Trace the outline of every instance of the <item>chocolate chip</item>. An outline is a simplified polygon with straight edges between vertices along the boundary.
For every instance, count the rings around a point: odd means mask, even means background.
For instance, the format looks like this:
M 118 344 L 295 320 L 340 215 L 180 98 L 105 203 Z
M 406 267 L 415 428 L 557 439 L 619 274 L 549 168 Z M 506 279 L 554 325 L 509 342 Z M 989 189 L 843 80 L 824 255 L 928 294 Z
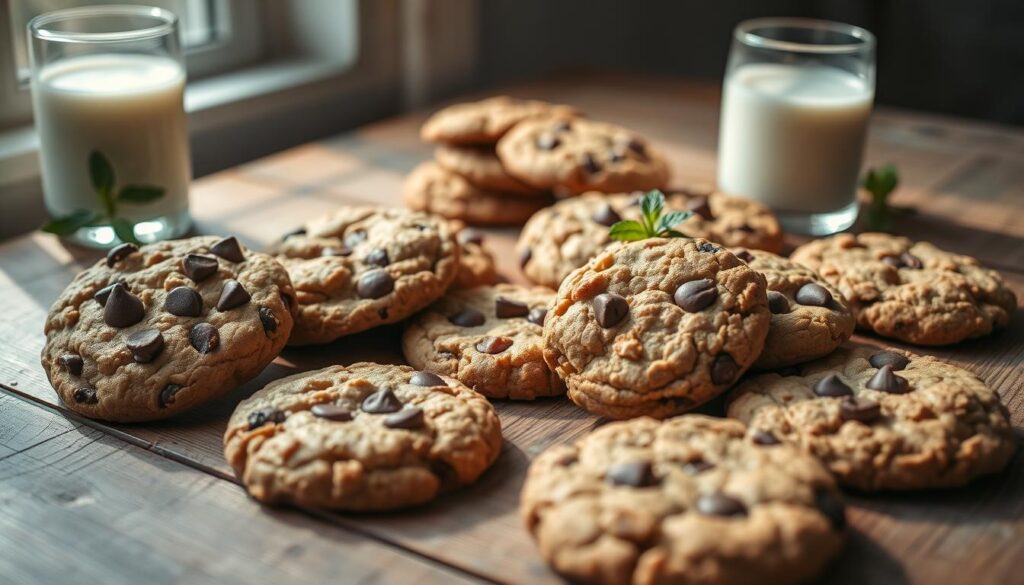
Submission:
M 495 313 L 498 318 L 511 318 L 528 316 L 529 308 L 528 304 L 501 297 L 497 297 L 495 304 Z
M 768 291 L 767 296 L 770 312 L 774 314 L 785 314 L 790 312 L 791 306 L 787 297 L 782 293 L 775 291 Z
M 305 227 L 300 227 L 284 234 L 281 239 L 283 241 L 293 236 L 306 235 L 307 231 Z
M 249 414 L 247 421 L 249 424 L 249 429 L 252 430 L 270 423 L 280 423 L 284 422 L 287 414 L 282 411 L 269 407 L 265 407 Z
M 606 226 L 611 226 L 622 220 L 621 216 L 614 210 L 610 204 L 604 204 L 593 214 L 592 219 L 599 224 Z
M 174 403 L 176 395 L 183 387 L 177 384 L 167 384 L 161 392 L 158 399 L 159 407 L 163 408 Z
M 607 482 L 618 486 L 641 487 L 645 487 L 653 485 L 658 481 L 653 472 L 653 467 L 651 461 L 629 461 L 610 465 L 605 477 Z
M 735 379 L 739 372 L 739 367 L 731 355 L 724 353 L 718 355 L 714 360 L 711 367 L 711 379 L 714 384 L 718 385 L 731 383 Z
M 880 260 L 887 265 L 896 268 L 900 268 L 904 266 L 903 262 L 896 256 L 890 256 L 885 256 Z
M 832 373 L 827 375 L 816 383 L 813 387 L 814 394 L 821 397 L 833 397 L 852 396 L 853 392 L 851 388 L 840 379 L 836 374 Z
M 872 422 L 880 417 L 881 413 L 879 403 L 873 400 L 862 397 L 848 396 L 840 404 L 840 416 L 843 420 L 848 421 L 852 420 L 867 423 Z
M 923 268 L 923 262 L 917 257 L 909 253 L 903 253 L 900 257 L 901 261 L 907 268 L 914 269 L 919 269 Z
M 353 413 L 340 405 L 332 404 L 316 404 L 311 407 L 310 411 L 315 417 L 322 418 L 338 422 L 345 422 L 353 420 Z
M 210 247 L 210 251 L 214 254 L 220 257 L 233 262 L 243 262 L 245 258 L 240 245 L 236 237 L 232 236 L 221 239 Z
M 372 414 L 390 413 L 399 411 L 402 407 L 402 403 L 391 389 L 384 389 L 373 393 L 367 396 L 362 402 L 360 408 L 365 412 Z
M 357 282 L 356 291 L 360 298 L 380 298 L 391 293 L 394 289 L 394 280 L 390 274 L 385 270 L 381 269 L 374 269 L 363 274 Z
M 278 321 L 272 310 L 266 307 L 258 307 L 258 315 L 264 330 L 266 334 L 270 335 L 276 331 L 278 327 Z
M 730 229 L 746 233 L 753 233 L 756 231 L 753 227 L 746 223 L 742 223 Z
M 524 248 L 519 254 L 519 263 L 521 267 L 525 267 L 525 265 L 529 262 L 532 257 L 532 250 L 529 248 Z
M 617 294 L 611 293 L 603 293 L 598 295 L 593 299 L 592 304 L 597 322 L 602 328 L 610 328 L 619 324 L 627 315 L 629 311 L 629 306 L 627 300 L 623 297 Z
M 424 371 L 416 371 L 410 378 L 409 383 L 417 386 L 426 387 L 430 387 L 447 386 L 448 384 L 439 376 L 433 373 Z
M 485 322 L 485 316 L 480 312 L 471 308 L 466 308 L 453 315 L 449 316 L 448 319 L 451 323 L 463 327 L 473 327 L 481 325 Z
M 686 205 L 686 209 L 708 221 L 712 221 L 714 216 L 710 207 L 708 197 L 702 196 L 697 196 L 687 200 Z
M 807 283 L 798 289 L 794 298 L 800 305 L 824 307 L 831 303 L 832 297 L 828 290 L 816 283 Z
M 710 494 L 706 494 L 699 497 L 696 503 L 696 507 L 697 511 L 706 515 L 723 516 L 735 516 L 746 515 L 747 510 L 745 505 L 739 500 L 719 492 Z
M 350 248 L 354 248 L 359 244 L 367 240 L 368 236 L 366 231 L 361 229 L 357 229 L 346 235 L 344 239 L 345 245 Z
M 703 242 L 698 245 L 699 251 L 707 253 L 714 253 L 719 252 L 720 248 L 714 245 L 709 242 Z
M 187 317 L 196 317 L 200 315 L 202 311 L 202 299 L 198 292 L 190 287 L 180 286 L 171 290 L 165 299 L 164 305 L 164 309 L 173 315 Z
M 390 259 L 386 249 L 378 248 L 372 251 L 364 257 L 364 263 L 368 265 L 383 267 L 390 264 Z
M 754 262 L 755 258 L 749 251 L 745 250 L 741 250 L 735 254 L 739 259 L 746 263 Z
M 560 139 L 554 135 L 549 133 L 544 133 L 537 137 L 536 145 L 542 150 L 548 151 L 552 150 L 560 145 Z
M 532 323 L 543 326 L 545 318 L 547 313 L 547 309 L 538 307 L 538 308 L 531 309 L 527 317 L 527 320 Z
M 124 280 L 118 280 L 96 291 L 93 297 L 101 306 L 105 306 L 110 294 L 114 287 L 119 286 L 126 287 Z
M 104 306 L 104 322 L 111 327 L 122 328 L 133 325 L 142 320 L 145 315 L 145 309 L 141 300 L 130 292 L 122 283 L 113 287 Z
M 352 254 L 352 250 L 348 246 L 342 245 L 336 246 L 329 246 L 321 249 L 321 256 L 331 256 L 346 257 Z
M 629 140 L 626 144 L 626 147 L 630 150 L 634 152 L 642 157 L 646 158 L 646 146 L 644 142 L 638 138 L 634 137 Z
M 80 376 L 83 370 L 84 362 L 80 355 L 67 353 L 60 356 L 59 355 L 58 362 L 62 368 L 72 376 Z
M 216 327 L 208 323 L 197 323 L 191 330 L 189 336 L 191 345 L 202 354 L 206 354 L 216 350 L 219 345 L 219 333 Z
M 751 434 L 751 440 L 756 444 L 764 446 L 780 445 L 781 441 L 772 433 L 762 429 L 756 429 Z
M 601 165 L 596 160 L 591 153 L 584 153 L 583 158 L 583 167 L 588 173 L 593 174 L 600 172 L 602 169 Z
M 87 387 L 79 387 L 73 393 L 73 399 L 80 404 L 94 404 L 98 403 L 97 391 L 93 388 Z
M 698 459 L 699 460 L 690 461 L 684 464 L 683 468 L 688 474 L 695 475 L 714 468 L 714 464 Z
M 251 300 L 251 296 L 237 280 L 227 280 L 224 284 L 216 308 L 220 311 L 227 311 L 247 303 Z
M 164 339 L 162 334 L 158 329 L 150 328 L 133 333 L 127 337 L 126 342 L 127 347 L 132 353 L 135 361 L 139 363 L 147 363 L 153 360 L 162 350 L 164 346 Z
M 492 336 L 487 336 L 476 343 L 475 347 L 480 353 L 494 354 L 498 354 L 506 350 L 513 345 L 513 341 L 511 338 L 500 336 L 496 337 Z
M 393 414 L 386 416 L 383 421 L 385 427 L 398 429 L 413 429 L 422 427 L 425 421 L 424 410 L 417 406 L 403 408 L 403 409 Z
M 895 374 L 891 365 L 886 364 L 881 366 L 870 380 L 866 384 L 867 388 L 894 394 L 903 394 L 910 391 L 909 382 L 904 378 Z
M 718 297 L 718 292 L 716 282 L 710 279 L 705 278 L 687 282 L 679 286 L 674 293 L 674 300 L 677 305 L 687 312 L 697 312 L 702 310 L 713 304 Z
M 846 525 L 845 504 L 840 496 L 825 488 L 821 488 L 815 494 L 815 506 L 829 521 L 832 526 L 835 530 L 842 530 Z
M 219 264 L 216 257 L 197 254 L 188 254 L 182 261 L 182 270 L 185 275 L 195 282 L 199 282 L 211 276 L 217 272 Z
M 383 320 L 387 320 L 389 316 L 388 308 L 387 307 L 383 307 L 379 309 L 378 310 L 378 316 Z
M 883 351 L 869 356 L 869 362 L 872 367 L 880 368 L 884 365 L 889 365 L 894 370 L 898 371 L 903 369 L 908 365 L 910 360 L 902 354 L 889 351 Z
M 130 243 L 123 243 L 108 251 L 106 258 L 106 263 L 108 267 L 112 267 L 117 262 L 123 259 L 129 255 L 139 250 L 137 245 Z
M 484 238 L 484 234 L 478 230 L 470 228 L 465 228 L 458 233 L 458 240 L 463 244 L 470 244 L 482 245 Z

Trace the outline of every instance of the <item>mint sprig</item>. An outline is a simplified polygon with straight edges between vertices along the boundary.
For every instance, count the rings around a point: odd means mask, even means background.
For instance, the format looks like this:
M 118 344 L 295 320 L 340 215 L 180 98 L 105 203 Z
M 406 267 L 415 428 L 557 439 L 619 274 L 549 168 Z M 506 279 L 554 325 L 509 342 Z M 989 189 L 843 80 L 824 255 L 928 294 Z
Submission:
M 114 169 L 108 158 L 97 149 L 89 153 L 88 166 L 92 187 L 100 203 L 101 211 L 79 209 L 66 216 L 56 218 L 40 227 L 42 231 L 59 235 L 69 235 L 84 227 L 109 224 L 121 242 L 140 243 L 134 233 L 134 223 L 118 215 L 118 204 L 144 204 L 158 199 L 164 196 L 165 192 L 164 188 L 155 186 L 130 184 L 116 190 L 116 177 Z
M 892 163 L 878 169 L 869 169 L 862 180 L 862 187 L 871 194 L 871 200 L 868 206 L 868 212 L 866 219 L 869 229 L 876 231 L 886 231 L 890 229 L 892 221 L 892 215 L 888 200 L 889 195 L 894 191 L 899 184 L 899 176 L 896 168 Z
M 622 241 L 636 241 L 656 237 L 687 237 L 674 228 L 692 215 L 691 211 L 673 211 L 662 215 L 666 198 L 660 190 L 652 190 L 644 195 L 640 202 L 641 212 L 641 221 L 631 220 L 625 220 L 617 222 L 611 226 L 609 235 L 612 239 Z

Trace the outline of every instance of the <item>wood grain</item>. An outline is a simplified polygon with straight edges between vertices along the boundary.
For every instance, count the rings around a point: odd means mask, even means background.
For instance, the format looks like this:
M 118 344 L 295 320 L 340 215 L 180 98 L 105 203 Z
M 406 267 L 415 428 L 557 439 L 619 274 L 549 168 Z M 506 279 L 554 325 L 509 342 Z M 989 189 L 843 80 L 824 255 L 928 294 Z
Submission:
M 1024 160 L 1024 136 L 1020 131 L 885 110 L 874 117 L 868 156 L 872 163 L 896 161 L 905 179 L 896 201 L 919 210 L 902 220 L 899 231 L 978 258 L 1001 269 L 1020 299 L 1024 299 L 1024 180 L 1019 171 Z M 851 538 L 846 551 L 824 578 L 824 582 L 951 582 L 964 573 L 979 583 L 1011 582 L 1024 552 L 1024 467 L 1019 454 L 1007 473 L 958 491 L 892 496 L 852 495 Z M 515 513 L 519 490 L 528 460 L 549 445 L 574 439 L 602 422 L 561 399 L 532 403 L 496 402 L 506 439 L 502 457 L 478 484 L 410 512 L 370 515 L 314 514 L 328 524 L 392 544 L 397 548 L 492 581 L 526 583 L 557 582 L 541 561 Z M 262 247 L 304 220 L 345 203 L 397 204 L 403 174 L 432 151 L 418 141 L 417 129 L 425 113 L 418 113 L 280 154 L 197 182 L 192 197 L 194 217 L 203 233 L 236 233 L 253 247 Z M 616 121 L 650 135 L 672 159 L 681 183 L 713 182 L 718 90 L 708 85 L 615 76 L 594 76 L 555 80 L 509 88 L 509 93 L 573 103 L 595 117 Z M 364 360 L 400 362 L 398 327 L 388 327 L 319 347 L 286 350 L 260 377 L 223 398 L 172 421 L 142 425 L 109 425 L 88 421 L 88 429 L 146 449 L 149 455 L 181 462 L 222 484 L 233 479 L 220 450 L 225 419 L 238 401 L 268 381 L 295 371 Z M 0 354 L 0 386 L 47 407 L 61 409 L 38 364 L 43 319 L 51 301 L 81 267 L 97 255 L 67 246 L 48 236 L 37 234 L 0 244 L 0 298 L 6 299 L 7 313 L 0 329 L 6 346 Z M 1024 312 L 1017 310 L 1008 332 L 988 338 L 926 352 L 975 371 L 1002 394 L 1017 428 L 1024 426 Z M 511 251 L 517 229 L 489 230 L 487 243 L 497 255 L 500 271 L 513 281 L 523 281 Z M 254 507 L 246 515 L 275 517 Z M 789 237 L 791 248 L 804 240 Z

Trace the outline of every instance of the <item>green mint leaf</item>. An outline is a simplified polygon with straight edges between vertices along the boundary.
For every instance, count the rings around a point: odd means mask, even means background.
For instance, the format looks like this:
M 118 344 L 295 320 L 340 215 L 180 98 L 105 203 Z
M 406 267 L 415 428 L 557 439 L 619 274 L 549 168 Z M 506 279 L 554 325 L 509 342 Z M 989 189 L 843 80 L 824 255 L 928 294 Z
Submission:
M 685 238 L 690 237 L 683 233 L 676 230 L 671 229 L 667 229 L 660 233 L 659 232 L 659 236 L 669 238 Z
M 135 237 L 134 230 L 134 224 L 125 218 L 112 218 L 110 223 L 116 235 L 122 242 L 140 244 L 139 240 Z
M 887 231 L 891 224 L 890 211 L 887 200 L 891 193 L 899 185 L 899 176 L 896 167 L 891 163 L 879 169 L 869 169 L 862 181 L 862 186 L 872 195 L 872 200 L 869 206 L 866 221 L 868 228 L 874 231 Z
M 614 240 L 625 241 L 635 241 L 644 239 L 650 235 L 643 225 L 637 221 L 629 220 L 624 220 L 616 223 L 611 226 L 609 233 L 610 238 Z
M 658 218 L 663 210 L 665 200 L 664 195 L 660 190 L 652 190 L 645 194 L 641 201 L 641 209 L 645 225 L 648 227 L 649 231 L 653 232 Z
M 110 162 L 104 154 L 97 150 L 92 150 L 89 155 L 88 163 L 91 182 L 96 193 L 102 195 L 113 191 L 115 180 L 114 170 Z
M 45 232 L 57 235 L 69 235 L 99 219 L 99 214 L 93 211 L 85 210 L 76 210 L 72 214 L 52 220 L 43 225 L 40 229 Z
M 673 211 L 675 212 L 670 212 L 660 217 L 656 227 L 659 232 L 669 230 L 679 225 L 693 215 L 691 211 Z
M 164 194 L 164 189 L 160 187 L 148 185 L 128 185 L 121 188 L 117 196 L 118 201 L 138 204 L 145 203 L 161 198 Z

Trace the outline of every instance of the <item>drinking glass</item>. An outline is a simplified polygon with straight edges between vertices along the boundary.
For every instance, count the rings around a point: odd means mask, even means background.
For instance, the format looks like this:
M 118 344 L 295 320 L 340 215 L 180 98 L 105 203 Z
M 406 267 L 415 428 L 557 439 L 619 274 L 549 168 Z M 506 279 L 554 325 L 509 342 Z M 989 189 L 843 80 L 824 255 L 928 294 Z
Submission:
M 34 17 L 29 23 L 31 85 L 35 122 L 39 137 L 45 206 L 54 219 L 44 229 L 92 247 L 110 247 L 124 241 L 148 242 L 181 236 L 189 229 L 188 194 L 191 169 L 184 102 L 185 72 L 176 15 L 162 8 L 139 6 L 105 6 L 59 10 Z
M 844 230 L 854 223 L 858 215 L 857 187 L 875 85 L 875 39 L 866 29 L 836 22 L 794 18 L 762 18 L 741 22 L 735 29 L 724 82 L 719 140 L 718 183 L 723 191 L 760 201 L 775 210 L 785 230 L 818 236 Z

